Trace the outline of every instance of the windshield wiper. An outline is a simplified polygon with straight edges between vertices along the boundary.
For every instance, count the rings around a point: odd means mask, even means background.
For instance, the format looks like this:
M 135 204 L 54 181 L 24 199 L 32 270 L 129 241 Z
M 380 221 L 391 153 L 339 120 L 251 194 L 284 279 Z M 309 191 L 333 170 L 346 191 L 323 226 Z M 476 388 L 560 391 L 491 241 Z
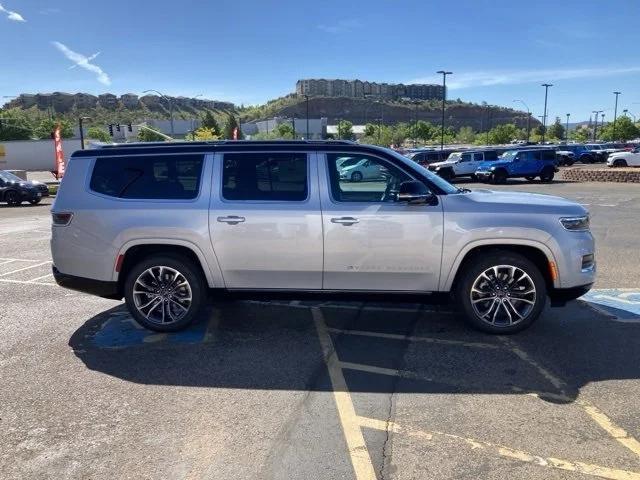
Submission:
M 467 188 L 458 188 L 458 193 L 471 193 L 471 190 Z

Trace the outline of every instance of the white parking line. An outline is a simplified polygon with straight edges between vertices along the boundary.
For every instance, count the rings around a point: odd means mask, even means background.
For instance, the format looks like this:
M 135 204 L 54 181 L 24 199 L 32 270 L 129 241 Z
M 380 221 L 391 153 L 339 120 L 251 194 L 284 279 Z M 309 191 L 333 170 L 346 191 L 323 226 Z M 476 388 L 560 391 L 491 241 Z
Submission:
M 35 265 L 32 265 L 15 270 L 8 272 L 0 274 L 0 277 L 2 277 L 17 273 L 22 271 L 41 266 L 51 263 L 53 263 L 50 261 L 46 261 Z
M 53 276 L 53 273 L 49 273 L 40 277 L 38 277 L 34 279 L 29 280 L 28 283 L 33 283 L 48 277 Z
M 26 281 L 20 280 L 6 279 L 0 278 L 0 283 L 9 283 L 27 285 L 41 285 L 52 286 L 56 286 L 58 285 L 54 283 L 40 282 Z

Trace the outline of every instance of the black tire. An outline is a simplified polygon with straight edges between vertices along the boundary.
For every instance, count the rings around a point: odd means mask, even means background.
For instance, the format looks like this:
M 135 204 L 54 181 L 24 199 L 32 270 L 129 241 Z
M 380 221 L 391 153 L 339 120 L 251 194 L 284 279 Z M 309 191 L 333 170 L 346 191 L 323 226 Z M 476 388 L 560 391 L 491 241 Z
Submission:
M 196 319 L 206 302 L 207 291 L 203 276 L 199 268 L 189 259 L 180 255 L 168 254 L 166 255 L 155 255 L 145 258 L 132 267 L 126 277 L 124 284 L 124 295 L 127 308 L 136 321 L 144 327 L 154 331 L 163 332 L 174 332 L 184 329 Z M 137 280 L 146 270 L 161 266 L 178 271 L 186 281 L 191 291 L 191 301 L 186 312 L 181 314 L 178 319 L 164 323 L 153 318 L 157 313 L 157 308 L 152 315 L 151 309 L 146 310 L 148 317 L 144 315 L 144 309 L 140 310 L 133 297 L 139 298 L 138 303 L 146 303 L 149 299 L 157 296 L 156 292 L 161 288 L 156 288 L 151 295 L 134 295 L 134 288 Z M 165 303 L 162 299 L 162 319 L 169 315 L 169 310 L 165 309 Z M 159 286 L 147 281 L 147 277 L 142 278 L 151 287 Z M 186 290 L 186 286 L 176 290 L 176 295 L 182 291 Z M 181 310 L 176 310 L 174 306 L 173 312 L 181 312 Z M 156 302 L 151 304 L 152 308 L 158 302 Z M 159 274 L 159 269 L 153 270 Z M 178 297 L 179 302 L 184 302 Z M 170 305 L 169 299 L 166 305 Z M 173 300 L 173 306 L 177 303 Z
M 529 181 L 534 181 L 535 179 L 535 177 L 533 176 L 526 176 L 525 179 Z
M 447 181 L 448 181 L 452 180 L 455 176 L 454 172 L 449 168 L 444 168 L 446 169 L 442 169 L 437 172 L 440 177 Z
M 544 168 L 540 176 L 540 180 L 544 183 L 548 183 L 553 181 L 554 176 L 555 172 L 552 168 Z
M 507 172 L 504 170 L 500 169 L 495 171 L 494 171 L 491 177 L 490 176 L 491 182 L 491 183 L 498 184 L 505 184 L 507 180 Z
M 622 159 L 617 159 L 613 162 L 612 166 L 616 168 L 623 168 L 628 166 L 626 161 Z
M 479 181 L 477 175 L 473 174 L 471 175 L 470 176 L 470 180 L 474 182 L 478 182 Z
M 351 176 L 351 182 L 361 182 L 363 178 L 363 176 L 361 172 L 355 171 L 357 172 L 353 172 Z
M 513 252 L 496 250 L 491 252 L 476 256 L 464 264 L 456 282 L 455 297 L 467 321 L 472 327 L 485 332 L 495 334 L 510 334 L 519 332 L 531 326 L 539 317 L 545 306 L 547 293 L 546 284 L 541 272 L 534 263 L 524 256 Z M 484 282 L 483 272 L 489 270 L 493 271 L 494 266 L 510 266 L 498 270 L 500 276 L 508 275 L 512 267 L 527 274 L 527 278 L 518 283 L 511 284 L 511 288 L 496 288 L 497 294 L 488 294 L 486 303 L 482 299 L 483 295 L 471 290 L 479 286 L 476 282 Z M 489 309 L 487 315 L 491 316 L 493 311 L 493 322 L 480 316 L 483 310 L 495 304 L 495 310 Z M 530 283 L 535 289 L 534 293 L 526 296 L 519 290 L 523 287 L 527 288 Z M 496 280 L 502 287 L 509 284 L 502 280 Z M 523 314 L 521 320 L 516 315 L 516 308 L 521 309 L 517 315 Z M 509 318 L 517 318 L 516 322 L 508 323 Z M 518 297 L 526 298 L 528 302 L 516 300 Z M 515 303 L 516 307 L 510 309 Z M 473 306 L 478 305 L 477 310 Z
M 590 164 L 595 163 L 595 161 L 592 155 L 588 154 L 586 154 L 580 157 L 580 161 L 584 164 Z
M 29 203 L 32 205 L 36 205 L 40 203 L 41 202 L 41 198 L 37 198 L 29 200 Z
M 571 166 L 576 162 L 573 159 L 567 158 L 564 163 L 565 166 Z
M 9 206 L 17 206 L 21 205 L 22 201 L 19 192 L 12 190 L 5 192 L 5 196 L 4 200 L 6 201 Z

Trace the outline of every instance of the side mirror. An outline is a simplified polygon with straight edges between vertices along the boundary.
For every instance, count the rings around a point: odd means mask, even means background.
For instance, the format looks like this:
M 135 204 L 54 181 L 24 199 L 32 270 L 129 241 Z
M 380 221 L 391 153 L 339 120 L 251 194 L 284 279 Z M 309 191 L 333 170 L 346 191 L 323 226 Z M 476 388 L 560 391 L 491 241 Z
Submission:
M 397 198 L 397 202 L 407 202 L 410 204 L 421 204 L 432 203 L 435 197 L 421 182 L 412 180 L 401 183 Z

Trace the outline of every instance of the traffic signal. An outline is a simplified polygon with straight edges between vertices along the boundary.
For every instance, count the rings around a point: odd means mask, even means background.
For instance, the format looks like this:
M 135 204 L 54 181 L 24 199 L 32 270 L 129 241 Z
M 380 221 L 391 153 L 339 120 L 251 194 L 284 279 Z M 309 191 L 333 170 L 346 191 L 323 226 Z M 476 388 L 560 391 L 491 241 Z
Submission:
M 113 129 L 113 125 L 111 124 L 109 124 L 108 127 L 110 136 L 112 136 L 113 138 L 114 133 Z
M 116 127 L 117 132 L 120 132 L 120 124 L 117 124 Z
M 132 124 L 130 123 L 126 126 L 128 127 L 128 131 L 131 132 L 132 132 Z

